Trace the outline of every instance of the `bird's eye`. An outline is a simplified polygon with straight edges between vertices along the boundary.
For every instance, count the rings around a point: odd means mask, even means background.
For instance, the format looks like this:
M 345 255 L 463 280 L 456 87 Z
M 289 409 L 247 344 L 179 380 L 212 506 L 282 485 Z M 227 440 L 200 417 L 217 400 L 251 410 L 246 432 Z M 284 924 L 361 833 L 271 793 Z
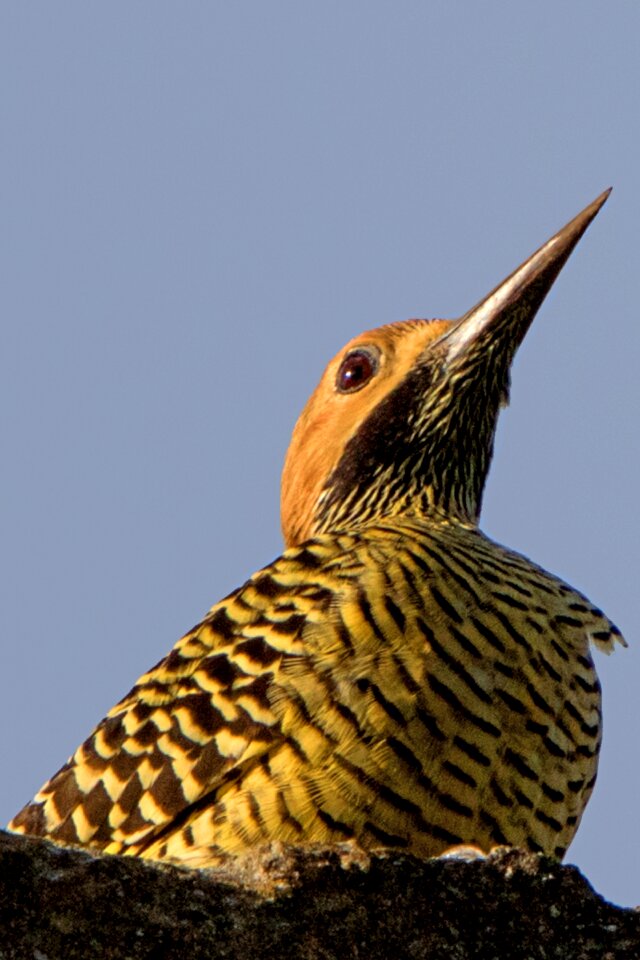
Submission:
M 358 391 L 377 373 L 379 363 L 378 358 L 372 351 L 361 349 L 356 349 L 347 354 L 338 371 L 336 383 L 338 391 L 345 393 Z

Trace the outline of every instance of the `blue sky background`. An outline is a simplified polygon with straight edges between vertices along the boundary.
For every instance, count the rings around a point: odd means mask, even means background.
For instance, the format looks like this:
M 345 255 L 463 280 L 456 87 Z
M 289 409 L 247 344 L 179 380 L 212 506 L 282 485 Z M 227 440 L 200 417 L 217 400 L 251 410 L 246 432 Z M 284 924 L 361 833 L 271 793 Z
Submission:
M 61 764 L 113 703 L 216 601 L 279 553 L 279 471 L 292 426 L 328 359 L 353 335 L 372 325 L 409 316 L 459 316 L 610 183 L 615 192 L 572 257 L 515 362 L 511 406 L 503 415 L 482 518 L 485 531 L 567 579 L 608 611 L 630 640 L 630 649 L 597 661 L 604 688 L 605 736 L 598 787 L 568 858 L 582 868 L 598 891 L 623 904 L 640 903 L 640 626 L 638 513 L 640 320 L 638 316 L 640 185 L 640 4 L 628 2 L 339 2 L 21 3 L 0 10 L 1 173 L 0 546 L 2 689 L 0 700 L 0 822 L 8 819 Z

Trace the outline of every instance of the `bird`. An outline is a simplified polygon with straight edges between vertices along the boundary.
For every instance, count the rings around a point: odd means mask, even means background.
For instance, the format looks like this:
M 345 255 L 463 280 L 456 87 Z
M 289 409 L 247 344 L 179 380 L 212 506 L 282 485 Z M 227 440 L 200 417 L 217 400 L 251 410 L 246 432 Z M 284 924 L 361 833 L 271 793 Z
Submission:
M 505 844 L 563 859 L 594 786 L 601 740 L 601 693 L 591 651 L 626 643 L 616 625 L 584 595 L 525 557 L 489 539 L 477 526 L 499 413 L 508 400 L 512 360 L 536 313 L 578 241 L 607 198 L 606 190 L 469 311 L 457 320 L 410 320 L 390 323 L 356 336 L 330 363 L 295 426 L 281 480 L 281 515 L 285 551 L 220 602 L 139 680 L 9 825 L 9 830 L 62 844 L 201 868 L 275 841 L 301 846 L 352 843 L 365 850 L 391 849 L 426 858 L 467 846 L 484 852 Z

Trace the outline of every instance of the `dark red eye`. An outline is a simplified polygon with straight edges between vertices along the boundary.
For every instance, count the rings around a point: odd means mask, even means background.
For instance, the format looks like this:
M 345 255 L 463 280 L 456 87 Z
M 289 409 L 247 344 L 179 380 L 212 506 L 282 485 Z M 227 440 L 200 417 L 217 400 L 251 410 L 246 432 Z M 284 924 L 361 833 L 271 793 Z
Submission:
M 378 367 L 378 357 L 368 350 L 357 349 L 352 351 L 345 357 L 338 371 L 336 384 L 339 392 L 354 392 L 364 386 L 377 371 Z

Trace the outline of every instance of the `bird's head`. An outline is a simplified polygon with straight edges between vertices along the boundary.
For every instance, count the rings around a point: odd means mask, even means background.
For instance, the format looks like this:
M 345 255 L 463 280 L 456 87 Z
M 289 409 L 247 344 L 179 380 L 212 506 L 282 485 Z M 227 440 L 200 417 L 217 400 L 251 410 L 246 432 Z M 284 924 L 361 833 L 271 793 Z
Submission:
M 471 525 L 477 524 L 500 407 L 507 402 L 511 362 L 537 311 L 572 250 L 608 196 L 607 190 L 459 320 L 411 320 L 382 326 L 356 337 L 330 362 L 295 426 L 285 463 L 282 482 L 281 514 L 285 542 L 289 547 L 318 534 L 354 528 L 400 515 L 441 519 Z

